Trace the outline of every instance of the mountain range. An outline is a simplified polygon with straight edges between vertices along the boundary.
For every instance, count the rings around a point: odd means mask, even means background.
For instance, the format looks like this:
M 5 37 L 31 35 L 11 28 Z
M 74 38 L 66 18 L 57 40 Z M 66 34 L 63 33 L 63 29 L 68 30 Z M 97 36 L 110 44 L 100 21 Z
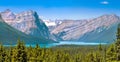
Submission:
M 8 40 L 11 39 L 10 41 L 14 41 L 19 37 L 24 40 L 28 43 L 30 42 L 31 43 L 49 43 L 57 41 L 69 41 L 90 42 L 103 42 L 110 43 L 114 41 L 115 38 L 116 40 L 116 35 L 117 25 L 118 25 L 120 21 L 120 17 L 114 14 L 109 14 L 103 15 L 99 17 L 91 19 L 77 20 L 59 20 L 51 21 L 47 20 L 47 21 L 40 19 L 38 13 L 32 10 L 24 11 L 20 13 L 17 13 L 17 14 L 8 9 L 0 13 L 1 15 L 1 24 L 2 26 L 0 26 L 1 28 L 0 33 L 2 41 L 4 41 L 4 43 L 9 43 Z M 4 35 L 5 33 L 9 33 L 10 35 L 8 36 Z M 8 27 L 3 27 L 4 25 Z M 14 32 L 15 30 L 15 34 Z M 14 43 L 16 42 L 12 42 Z
M 108 42 L 113 42 L 116 36 L 116 34 L 117 26 L 120 21 L 120 17 L 114 14 L 108 15 L 109 14 L 101 16 L 100 17 L 88 20 L 65 20 L 59 25 L 50 32 L 55 35 L 58 39 L 58 40 L 73 41 L 89 42 L 105 42 L 110 43 Z

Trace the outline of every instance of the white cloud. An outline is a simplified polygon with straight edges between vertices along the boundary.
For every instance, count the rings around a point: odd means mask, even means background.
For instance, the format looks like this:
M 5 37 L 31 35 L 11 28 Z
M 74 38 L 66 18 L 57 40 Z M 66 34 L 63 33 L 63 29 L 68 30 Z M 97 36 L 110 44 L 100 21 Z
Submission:
M 104 1 L 100 3 L 106 5 L 110 3 L 108 1 Z

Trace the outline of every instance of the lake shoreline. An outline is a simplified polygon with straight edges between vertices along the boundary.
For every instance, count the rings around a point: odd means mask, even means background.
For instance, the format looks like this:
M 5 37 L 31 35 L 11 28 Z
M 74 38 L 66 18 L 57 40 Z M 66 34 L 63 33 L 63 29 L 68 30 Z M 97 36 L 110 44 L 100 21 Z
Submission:
M 60 46 L 74 46 L 72 45 L 77 46 L 96 46 L 101 44 L 102 45 L 107 45 L 109 43 L 91 43 L 79 42 L 71 42 L 65 41 L 63 42 L 64 41 L 57 43 L 44 44 L 39 44 L 40 47 L 44 48 L 48 48 Z M 37 46 L 35 45 L 37 44 L 25 44 L 26 47 L 32 46 L 33 47 Z M 12 46 L 17 46 L 15 45 L 2 45 L 7 47 Z

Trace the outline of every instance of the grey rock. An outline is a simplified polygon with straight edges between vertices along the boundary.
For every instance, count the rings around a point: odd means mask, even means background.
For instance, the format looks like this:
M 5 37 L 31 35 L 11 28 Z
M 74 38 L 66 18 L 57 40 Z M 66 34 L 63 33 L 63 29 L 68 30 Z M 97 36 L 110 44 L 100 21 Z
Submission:
M 113 24 L 118 25 L 116 24 L 120 22 L 120 18 L 117 16 L 113 14 L 111 15 L 104 15 L 97 18 L 96 18 L 89 20 L 68 20 L 61 23 L 63 24 L 61 24 L 54 29 L 52 29 L 54 30 L 50 32 L 56 36 L 56 37 L 61 39 L 64 40 L 76 41 L 80 41 L 82 37 L 86 35 L 88 33 L 90 33 L 94 31 L 97 31 L 98 33 L 104 30 L 106 30 L 111 29 L 109 28 L 113 26 L 111 25 L 115 25 Z M 101 27 L 106 29 L 97 29 Z M 88 36 L 91 34 L 87 35 Z M 98 36 L 100 35 L 95 35 Z M 97 38 L 96 40 L 98 40 Z M 84 41 L 83 39 L 82 41 Z M 95 42 L 95 39 L 94 40 Z
M 39 20 L 38 14 L 34 11 L 31 10 L 22 12 L 18 14 L 16 14 L 16 15 L 9 10 L 5 10 L 7 11 L 2 12 L 2 17 L 4 21 L 13 27 L 20 31 L 29 35 L 31 35 L 35 37 L 43 37 L 47 39 L 50 39 L 50 33 L 48 28 L 45 24 L 40 18 Z
M 48 43 L 53 43 L 54 41 L 43 38 L 34 37 L 26 34 L 12 27 L 6 23 L 2 21 L 4 20 L 2 18 L 0 15 L 0 43 L 5 44 L 3 45 L 8 44 L 6 45 L 16 44 L 18 39 L 20 38 L 23 42 L 24 40 L 24 43 L 30 44 L 34 44 L 39 43 L 39 44 Z

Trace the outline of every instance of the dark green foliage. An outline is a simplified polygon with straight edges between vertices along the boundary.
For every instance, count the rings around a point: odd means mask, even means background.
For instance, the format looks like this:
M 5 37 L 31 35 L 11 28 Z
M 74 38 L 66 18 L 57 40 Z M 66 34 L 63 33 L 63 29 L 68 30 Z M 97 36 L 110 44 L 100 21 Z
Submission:
M 102 49 L 102 45 L 100 43 L 98 47 L 100 52 L 101 51 L 104 49 Z
M 4 48 L 1 44 L 0 46 L 0 62 L 1 62 L 5 61 L 6 57 L 6 53 Z
M 115 47 L 116 46 L 112 45 L 108 48 L 107 53 L 107 61 L 115 61 L 116 59 L 116 52 L 115 54 L 116 50 L 115 52 Z
M 38 44 L 37 43 L 35 48 L 34 46 L 34 48 L 30 46 L 31 47 L 25 47 L 24 43 L 21 42 L 23 41 L 18 40 L 18 44 L 16 46 L 7 48 L 2 46 L 1 44 L 0 48 L 0 52 L 2 55 L 0 58 L 1 61 L 0 62 L 101 62 L 104 60 L 101 58 L 105 56 L 101 54 L 103 54 L 104 53 L 100 53 L 99 50 L 98 46 L 84 46 L 74 47 L 76 46 L 72 47 L 74 46 L 70 47 L 71 46 L 66 47 L 62 47 L 48 48 L 40 48 Z M 101 52 L 103 52 L 102 50 Z
M 15 62 L 27 62 L 27 57 L 26 48 L 24 44 L 24 43 L 21 42 L 23 41 L 18 40 L 18 44 L 17 45 L 13 50 L 12 61 Z
M 117 39 L 120 39 L 120 23 L 118 26 L 116 35 Z
M 116 37 L 117 37 L 115 45 L 116 53 L 116 60 L 119 61 L 120 61 L 120 23 L 118 26 L 117 33 Z

